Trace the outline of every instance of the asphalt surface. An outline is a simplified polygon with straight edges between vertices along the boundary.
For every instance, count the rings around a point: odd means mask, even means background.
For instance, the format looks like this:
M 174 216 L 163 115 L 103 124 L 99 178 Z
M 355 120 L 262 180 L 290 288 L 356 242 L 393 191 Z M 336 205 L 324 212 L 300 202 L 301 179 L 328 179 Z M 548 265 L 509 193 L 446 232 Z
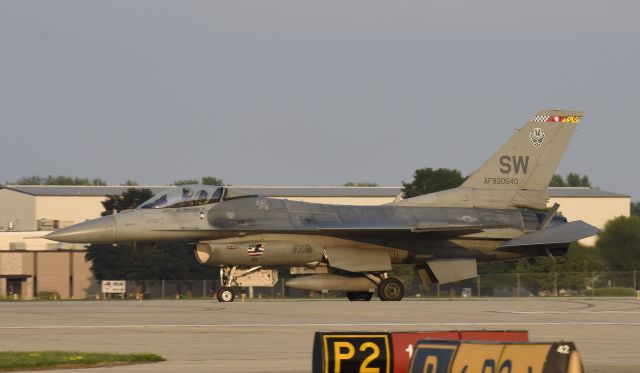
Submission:
M 123 367 L 68 370 L 74 373 L 133 372 L 307 372 L 311 370 L 312 340 L 314 331 L 372 331 L 489 330 L 529 329 L 531 341 L 572 341 L 576 343 L 588 372 L 640 372 L 640 302 L 631 298 L 545 298 L 507 298 L 468 300 L 430 300 L 391 302 L 352 302 L 337 300 L 251 302 L 226 304 L 208 300 L 86 301 L 37 302 L 0 302 L 0 350 L 49 350 L 53 349 L 104 352 L 153 352 L 168 358 L 166 362 Z

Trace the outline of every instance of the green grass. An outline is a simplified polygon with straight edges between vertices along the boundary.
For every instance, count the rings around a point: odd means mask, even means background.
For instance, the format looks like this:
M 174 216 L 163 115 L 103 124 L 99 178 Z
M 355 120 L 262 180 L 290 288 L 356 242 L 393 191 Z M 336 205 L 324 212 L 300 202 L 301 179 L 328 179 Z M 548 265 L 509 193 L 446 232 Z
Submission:
M 136 354 L 87 353 L 83 352 L 53 351 L 41 351 L 25 352 L 7 351 L 5 352 L 0 352 L 0 372 L 13 371 L 20 371 L 50 369 L 55 368 L 71 368 L 125 365 L 164 361 L 165 359 L 160 356 L 148 353 Z

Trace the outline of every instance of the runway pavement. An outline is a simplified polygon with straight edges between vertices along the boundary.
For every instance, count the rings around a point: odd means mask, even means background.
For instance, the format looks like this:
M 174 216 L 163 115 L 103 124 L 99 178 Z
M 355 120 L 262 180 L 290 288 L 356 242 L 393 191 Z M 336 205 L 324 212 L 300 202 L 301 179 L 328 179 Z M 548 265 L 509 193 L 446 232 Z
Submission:
M 588 372 L 640 372 L 640 302 L 630 298 L 506 298 L 497 299 L 424 300 L 395 302 L 351 302 L 340 300 L 288 301 L 270 301 L 224 304 L 209 300 L 86 301 L 34 302 L 0 302 L 0 350 L 66 350 L 120 352 L 153 352 L 164 356 L 168 362 L 124 367 L 68 370 L 74 373 L 133 372 L 307 372 L 311 370 L 312 340 L 314 331 L 406 331 L 503 329 L 527 329 L 532 341 L 574 341 L 579 349 Z

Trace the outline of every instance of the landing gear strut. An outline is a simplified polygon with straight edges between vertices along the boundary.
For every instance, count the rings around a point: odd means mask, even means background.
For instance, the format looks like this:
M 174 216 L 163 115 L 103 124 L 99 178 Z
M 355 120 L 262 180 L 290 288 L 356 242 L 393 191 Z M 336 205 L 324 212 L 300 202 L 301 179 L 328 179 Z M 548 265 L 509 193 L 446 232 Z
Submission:
M 261 269 L 263 267 L 258 266 L 247 269 L 238 269 L 238 266 L 220 266 L 220 275 L 221 287 L 217 293 L 217 300 L 224 303 L 229 302 L 233 302 L 235 298 L 235 295 L 232 290 L 231 286 L 238 286 L 236 279 L 247 275 L 255 272 Z
M 217 294 L 217 300 L 220 302 L 231 302 L 235 299 L 235 295 L 232 290 L 231 286 L 234 281 L 235 272 L 237 268 L 236 266 L 230 267 L 220 266 L 220 280 L 222 285 Z

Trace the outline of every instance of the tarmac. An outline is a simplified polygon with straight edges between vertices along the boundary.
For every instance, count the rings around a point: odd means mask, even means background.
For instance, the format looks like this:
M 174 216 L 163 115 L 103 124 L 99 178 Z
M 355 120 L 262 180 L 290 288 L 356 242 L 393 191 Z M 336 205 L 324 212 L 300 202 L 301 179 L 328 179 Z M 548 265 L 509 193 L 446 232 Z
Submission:
M 409 300 L 398 302 L 349 302 L 345 300 L 294 300 L 221 303 L 211 300 L 82 301 L 0 302 L 0 350 L 71 350 L 93 352 L 153 352 L 167 358 L 166 362 L 121 367 L 62 370 L 74 373 L 221 372 L 310 372 L 314 331 L 420 331 L 443 330 L 529 330 L 531 341 L 574 341 L 579 349 L 587 372 L 640 372 L 640 302 L 633 298 L 495 298 L 491 299 Z

